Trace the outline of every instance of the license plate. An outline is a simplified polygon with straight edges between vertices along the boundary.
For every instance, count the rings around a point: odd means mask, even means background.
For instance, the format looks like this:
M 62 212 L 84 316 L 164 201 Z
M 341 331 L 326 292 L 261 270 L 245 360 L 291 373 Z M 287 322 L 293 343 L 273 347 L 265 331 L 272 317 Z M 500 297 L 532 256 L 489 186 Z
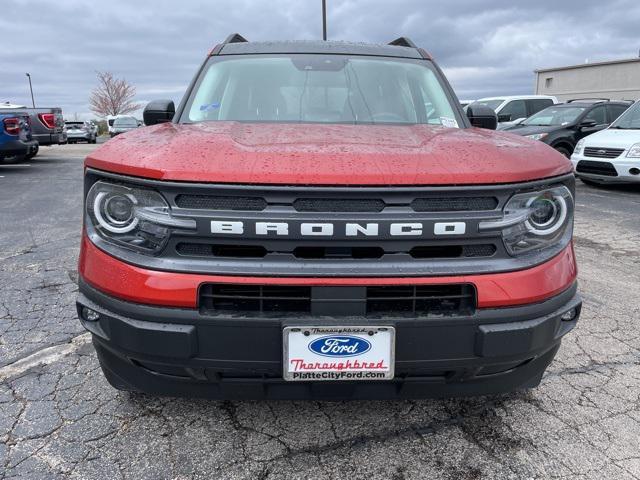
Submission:
M 355 381 L 388 380 L 394 378 L 395 329 L 389 326 L 311 327 L 292 327 L 284 327 L 283 333 L 284 363 L 283 378 L 288 381 Z

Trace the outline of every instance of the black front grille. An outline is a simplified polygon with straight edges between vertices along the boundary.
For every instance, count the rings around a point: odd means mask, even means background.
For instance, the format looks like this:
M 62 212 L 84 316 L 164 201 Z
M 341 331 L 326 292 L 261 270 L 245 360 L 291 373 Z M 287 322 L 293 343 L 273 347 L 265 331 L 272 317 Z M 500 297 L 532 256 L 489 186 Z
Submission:
M 210 315 L 223 314 L 278 316 L 292 313 L 318 315 L 378 317 L 431 317 L 470 316 L 476 311 L 476 292 L 472 284 L 345 287 L 299 286 L 223 284 L 205 284 L 200 287 L 199 304 L 201 313 Z
M 303 212 L 380 212 L 386 207 L 385 202 L 379 199 L 322 199 L 300 198 L 293 201 L 293 206 L 296 211 Z
M 218 244 L 191 243 L 179 243 L 176 247 L 177 253 L 183 256 L 204 257 L 208 256 L 230 258 L 264 258 L 268 252 L 263 246 L 255 245 Z
M 386 255 L 395 255 L 401 252 L 379 246 L 364 245 L 344 246 L 312 246 L 306 245 L 289 248 L 282 248 L 276 253 L 280 255 L 291 255 L 297 259 L 318 260 L 328 259 L 335 260 L 379 259 Z M 179 242 L 176 246 L 176 250 L 179 255 L 189 257 L 257 258 L 265 258 L 270 253 L 263 245 L 253 245 Z M 473 258 L 492 257 L 498 250 L 494 244 L 468 244 L 464 245 L 456 244 L 451 245 L 439 244 L 437 245 L 417 245 L 408 250 L 408 255 L 415 259 L 444 259 Z
M 106 242 L 95 232 L 89 232 L 99 247 L 131 264 L 154 270 L 255 278 L 419 278 L 515 271 L 530 267 L 556 255 L 564 244 L 514 257 L 508 253 L 500 231 L 482 229 L 481 224 L 502 219 L 504 206 L 515 193 L 562 185 L 573 191 L 576 182 L 573 173 L 550 179 L 527 182 L 478 185 L 463 185 L 452 179 L 449 185 L 357 185 L 358 177 L 338 179 L 350 185 L 224 184 L 150 180 L 105 173 L 88 169 L 87 184 L 104 178 L 158 191 L 166 201 L 176 221 L 162 250 L 153 256 L 127 250 Z
M 607 162 L 593 161 L 582 160 L 577 163 L 576 171 L 579 173 L 583 173 L 600 175 L 605 176 L 618 176 L 617 172 L 615 168 L 611 163 Z
M 179 208 L 202 210 L 255 211 L 263 211 L 270 206 L 276 206 L 291 205 L 295 211 L 314 213 L 380 213 L 388 206 L 405 207 L 414 212 L 449 212 L 472 211 L 484 211 L 496 209 L 499 203 L 497 198 L 492 196 L 441 196 L 424 198 L 404 199 L 390 199 L 388 202 L 380 198 L 298 198 L 283 200 L 276 198 L 270 200 L 257 196 L 198 195 L 186 194 L 180 194 L 175 197 L 175 203 Z
M 293 254 L 296 258 L 305 259 L 370 259 L 381 258 L 385 253 L 383 249 L 379 247 L 359 247 L 298 247 L 293 250 Z
M 492 244 L 470 244 L 468 245 L 441 245 L 419 246 L 412 248 L 409 253 L 414 258 L 426 259 L 445 258 L 481 257 L 489 257 L 495 254 L 497 248 Z
M 267 207 L 267 203 L 264 198 L 256 197 L 228 196 L 193 195 L 180 194 L 176 196 L 175 201 L 177 206 L 181 208 L 196 209 L 224 210 L 237 211 L 262 211 Z
M 417 198 L 411 204 L 412 209 L 417 212 L 433 212 L 456 211 L 479 211 L 492 210 L 496 208 L 498 204 L 497 198 L 493 197 L 451 197 L 437 198 Z
M 624 151 L 624 149 L 609 148 L 591 147 L 586 147 L 584 150 L 584 156 L 588 157 L 599 158 L 613 159 L 619 157 Z

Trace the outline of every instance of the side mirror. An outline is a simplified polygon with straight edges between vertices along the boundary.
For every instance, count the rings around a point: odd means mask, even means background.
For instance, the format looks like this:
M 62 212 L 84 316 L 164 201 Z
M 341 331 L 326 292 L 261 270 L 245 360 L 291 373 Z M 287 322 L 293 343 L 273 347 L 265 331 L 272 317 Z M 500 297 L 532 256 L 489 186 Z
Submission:
M 510 122 L 512 118 L 512 115 L 510 114 L 501 114 L 499 115 L 498 116 L 498 122 Z
M 175 113 L 175 106 L 173 100 L 156 100 L 148 103 L 143 112 L 144 123 L 146 126 L 169 122 L 172 120 Z
M 594 120 L 584 120 L 579 124 L 579 128 L 581 129 L 592 128 L 596 126 L 597 126 L 597 122 Z
M 498 123 L 498 118 L 493 109 L 483 105 L 469 105 L 466 112 L 472 126 L 485 129 L 496 130 Z

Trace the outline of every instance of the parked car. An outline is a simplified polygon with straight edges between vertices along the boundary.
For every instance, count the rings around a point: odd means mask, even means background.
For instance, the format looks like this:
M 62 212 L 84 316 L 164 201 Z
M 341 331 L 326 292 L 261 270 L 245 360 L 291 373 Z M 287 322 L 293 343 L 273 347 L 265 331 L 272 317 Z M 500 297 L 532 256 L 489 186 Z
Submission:
M 498 393 L 536 386 L 561 345 L 561 339 L 577 324 L 581 303 L 576 284 L 576 264 L 572 242 L 575 179 L 570 161 L 541 144 L 496 131 L 496 113 L 481 105 L 469 106 L 466 116 L 444 75 L 429 55 L 404 37 L 385 45 L 321 41 L 252 43 L 235 33 L 210 52 L 177 110 L 171 100 L 150 101 L 143 114 L 146 127 L 100 146 L 85 159 L 85 205 L 79 269 L 77 312 L 82 325 L 90 331 L 105 377 L 115 388 L 159 394 L 218 398 L 323 399 L 407 398 Z
M 65 124 L 68 143 L 77 143 L 79 142 L 96 143 L 96 132 L 88 122 L 78 121 L 66 121 Z
M 39 146 L 46 146 L 62 144 L 66 143 L 66 137 L 64 131 L 64 122 L 62 109 L 58 107 L 46 108 L 28 108 L 24 106 L 18 106 L 5 103 L 0 105 L 0 113 L 8 113 L 12 112 L 19 113 L 27 113 L 30 118 L 30 124 L 33 138 L 38 141 Z
M 535 95 L 523 95 L 521 96 L 513 96 L 491 97 L 483 98 L 475 101 L 474 104 L 484 105 L 494 110 L 498 117 L 498 129 L 501 130 L 518 123 L 530 116 L 538 112 L 551 105 L 558 103 L 557 98 L 553 96 Z
M 576 174 L 583 182 L 592 184 L 629 183 L 640 183 L 640 102 L 636 102 L 607 128 L 578 141 L 571 158 Z
M 575 147 L 579 140 L 589 135 L 606 128 L 630 106 L 629 102 L 618 101 L 598 100 L 593 101 L 583 99 L 571 101 L 546 108 L 517 125 L 505 130 L 511 133 L 541 141 L 553 147 L 568 158 L 572 155 Z
M 474 103 L 475 100 L 460 100 L 460 103 L 463 108 L 464 108 L 473 103 Z
M 135 117 L 129 116 L 120 116 L 114 119 L 113 124 L 110 130 L 110 136 L 114 137 L 118 135 L 135 129 L 139 127 L 138 121 Z
M 32 136 L 29 115 L 26 113 L 4 112 L 0 109 L 0 163 L 17 163 L 33 156 L 38 152 L 38 142 Z
M 110 115 L 106 117 L 107 126 L 107 130 L 109 134 L 110 136 L 113 130 L 113 121 L 121 115 L 117 115 L 115 116 Z

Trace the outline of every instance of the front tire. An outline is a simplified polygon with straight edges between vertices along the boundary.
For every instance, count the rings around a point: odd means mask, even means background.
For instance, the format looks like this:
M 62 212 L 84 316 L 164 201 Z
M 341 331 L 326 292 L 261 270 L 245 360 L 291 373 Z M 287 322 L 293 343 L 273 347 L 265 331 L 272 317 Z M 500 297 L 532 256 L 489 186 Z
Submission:
M 570 158 L 571 157 L 571 153 L 566 147 L 562 146 L 555 146 L 557 147 L 553 147 L 560 153 L 563 154 L 566 158 Z

